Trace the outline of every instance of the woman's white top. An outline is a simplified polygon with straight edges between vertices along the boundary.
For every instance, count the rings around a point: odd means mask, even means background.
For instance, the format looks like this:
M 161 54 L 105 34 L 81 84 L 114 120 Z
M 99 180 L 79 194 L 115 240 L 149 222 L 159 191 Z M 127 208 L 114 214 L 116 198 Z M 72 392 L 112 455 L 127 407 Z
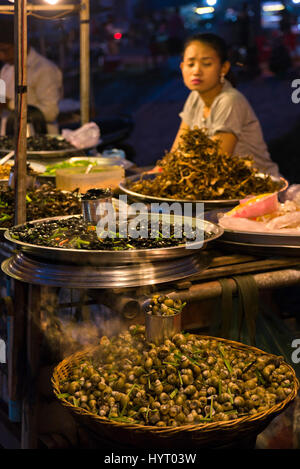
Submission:
M 231 133 L 235 135 L 237 139 L 233 154 L 243 158 L 252 156 L 255 166 L 262 172 L 278 177 L 280 176 L 278 165 L 272 161 L 265 142 L 260 124 L 257 117 L 250 104 L 243 94 L 231 85 L 226 79 L 222 91 L 215 98 L 211 106 L 209 116 L 205 119 L 203 115 L 205 103 L 197 91 L 192 91 L 189 95 L 186 101 L 182 112 L 179 114 L 182 119 L 191 129 L 196 126 L 200 128 L 206 128 L 209 136 L 213 136 L 220 132 Z

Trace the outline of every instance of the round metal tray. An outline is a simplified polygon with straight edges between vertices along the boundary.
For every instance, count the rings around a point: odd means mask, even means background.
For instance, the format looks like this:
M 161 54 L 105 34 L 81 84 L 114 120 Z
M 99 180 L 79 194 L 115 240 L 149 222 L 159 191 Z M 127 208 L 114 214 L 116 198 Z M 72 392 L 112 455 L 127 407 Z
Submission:
M 164 261 L 156 262 L 134 263 L 126 265 L 109 265 L 93 266 L 67 265 L 59 264 L 55 262 L 44 262 L 20 252 L 2 262 L 1 267 L 3 272 L 7 275 L 25 283 L 70 288 L 84 288 L 91 289 L 136 287 L 176 281 L 190 276 L 202 271 L 208 267 L 211 261 L 211 254 L 207 251 L 195 251 L 188 256 L 178 259 L 168 259 Z
M 218 243 L 220 247 L 228 251 L 236 253 L 236 252 L 240 252 L 256 256 L 269 257 L 299 257 L 299 263 L 300 261 L 300 246 L 280 245 L 263 244 L 249 243 L 237 242 L 225 240 L 221 239 Z
M 259 246 L 269 247 L 275 247 L 277 246 L 281 248 L 292 247 L 300 249 L 300 235 L 298 236 L 294 234 L 269 233 L 261 232 L 239 231 L 237 230 L 223 229 L 224 231 L 222 238 L 222 242 L 224 241 L 229 242 L 247 244 L 251 244 Z M 205 219 L 214 223 L 218 225 L 218 214 L 226 213 L 227 210 L 223 209 L 224 210 L 216 210 L 210 211 L 205 213 Z
M 80 149 L 73 147 L 65 149 L 57 150 L 47 150 L 33 151 L 27 150 L 27 158 L 36 159 L 41 159 L 67 158 L 73 156 L 80 155 L 81 152 L 87 151 L 97 146 L 96 144 L 94 147 L 88 147 Z M 0 153 L 8 153 L 13 149 L 8 149 L 0 148 Z M 63 139 L 61 135 L 49 135 L 49 137 L 55 137 L 59 139 Z
M 202 252 L 209 242 L 214 241 L 222 235 L 224 230 L 214 223 L 207 221 L 203 221 L 203 228 L 207 236 L 205 240 L 191 243 L 189 249 L 185 243 L 172 247 L 163 248 L 126 250 L 122 251 L 71 249 L 41 246 L 25 243 L 11 237 L 9 228 L 5 231 L 4 238 L 14 244 L 20 250 L 31 257 L 52 262 L 84 266 L 105 266 L 110 265 L 114 266 L 143 264 L 147 263 L 168 262 L 182 258 L 191 256 L 200 251 Z M 189 223 L 190 227 L 195 227 L 196 220 L 189 217 L 182 217 L 175 216 L 170 217 L 171 223 Z M 67 216 L 48 218 L 33 221 L 28 223 L 31 225 L 51 220 L 55 220 L 71 218 L 77 216 Z M 159 220 L 170 220 L 163 214 L 154 214 Z
M 133 199 L 141 201 L 145 203 L 164 203 L 162 202 L 172 203 L 176 202 L 181 203 L 191 203 L 194 205 L 198 203 L 203 203 L 205 207 L 205 210 L 207 210 L 219 207 L 233 207 L 239 203 L 239 199 L 229 199 L 207 200 L 192 200 L 184 199 L 166 198 L 146 195 L 142 194 L 132 191 L 128 188 L 128 185 L 141 179 L 141 175 L 135 175 L 127 178 L 119 184 L 119 188 L 129 196 Z M 284 190 L 288 187 L 288 182 L 284 178 L 280 178 L 272 177 L 273 181 L 282 182 L 282 187 L 280 190 L 280 192 Z M 158 175 L 154 174 L 144 174 L 142 178 L 153 180 Z M 261 177 L 266 176 L 261 173 L 260 175 Z
M 71 155 L 76 155 L 80 154 L 80 152 L 88 150 L 89 149 L 84 149 L 68 148 L 70 149 L 55 150 L 27 151 L 27 157 L 35 160 L 43 158 L 44 159 L 63 158 L 67 158 L 73 156 Z M 7 153 L 12 150 L 4 149 L 0 149 L 1 154 L 2 153 Z

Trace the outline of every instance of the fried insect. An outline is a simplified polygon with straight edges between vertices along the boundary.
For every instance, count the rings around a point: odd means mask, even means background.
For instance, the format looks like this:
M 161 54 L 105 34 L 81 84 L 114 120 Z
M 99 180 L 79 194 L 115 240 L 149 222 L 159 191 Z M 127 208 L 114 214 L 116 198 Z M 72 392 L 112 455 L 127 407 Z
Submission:
M 281 187 L 281 183 L 272 180 L 271 176 L 259 177 L 260 171 L 254 167 L 252 157 L 244 158 L 229 155 L 220 151 L 220 141 L 210 139 L 205 131 L 195 127 L 193 130 L 188 130 L 182 137 L 177 150 L 168 153 L 156 164 L 163 169 L 154 179 L 150 180 L 144 177 L 128 186 L 130 190 L 145 195 L 174 199 L 199 200 L 241 199 L 247 196 L 278 191 Z
M 50 184 L 44 184 L 39 187 L 36 187 L 27 191 L 26 198 L 26 213 L 28 221 L 44 218 L 68 215 L 76 215 L 81 213 L 82 209 L 78 191 L 75 191 L 67 193 L 60 190 Z M 15 199 L 14 190 L 8 187 L 0 191 L 0 227 L 2 228 L 11 227 L 14 223 Z

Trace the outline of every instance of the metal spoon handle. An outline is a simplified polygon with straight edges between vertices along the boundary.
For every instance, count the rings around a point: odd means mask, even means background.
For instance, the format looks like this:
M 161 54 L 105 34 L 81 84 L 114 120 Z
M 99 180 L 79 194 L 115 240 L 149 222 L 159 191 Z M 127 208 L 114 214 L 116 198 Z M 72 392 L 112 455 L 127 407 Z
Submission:
M 93 167 L 93 164 L 89 164 L 87 168 L 86 169 L 85 174 L 89 174 L 89 173 Z
M 15 152 L 13 151 L 10 152 L 1 159 L 0 160 L 0 165 L 2 165 L 6 163 L 11 157 L 13 157 Z

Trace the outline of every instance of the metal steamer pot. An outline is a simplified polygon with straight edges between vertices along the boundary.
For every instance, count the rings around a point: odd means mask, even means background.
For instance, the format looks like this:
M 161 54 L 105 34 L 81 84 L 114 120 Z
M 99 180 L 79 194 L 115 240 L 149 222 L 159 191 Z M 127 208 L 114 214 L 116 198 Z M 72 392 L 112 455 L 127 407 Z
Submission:
M 213 241 L 220 237 L 223 233 L 223 229 L 212 222 L 202 221 L 205 234 L 205 240 L 194 243 L 191 249 L 185 243 L 172 247 L 148 249 L 133 249 L 120 251 L 71 249 L 40 246 L 22 242 L 13 238 L 7 229 L 4 236 L 7 241 L 14 244 L 18 254 L 2 263 L 2 268 L 6 273 L 20 280 L 59 286 L 79 288 L 105 288 L 141 286 L 173 281 L 185 278 L 207 268 L 211 260 L 211 255 L 205 248 Z M 51 220 L 57 220 L 73 216 L 48 218 L 28 223 L 30 225 Z M 165 215 L 161 214 L 155 214 L 160 220 L 164 219 Z M 188 221 L 193 225 L 196 221 L 191 217 Z M 176 217 L 173 216 L 172 222 L 176 222 Z

